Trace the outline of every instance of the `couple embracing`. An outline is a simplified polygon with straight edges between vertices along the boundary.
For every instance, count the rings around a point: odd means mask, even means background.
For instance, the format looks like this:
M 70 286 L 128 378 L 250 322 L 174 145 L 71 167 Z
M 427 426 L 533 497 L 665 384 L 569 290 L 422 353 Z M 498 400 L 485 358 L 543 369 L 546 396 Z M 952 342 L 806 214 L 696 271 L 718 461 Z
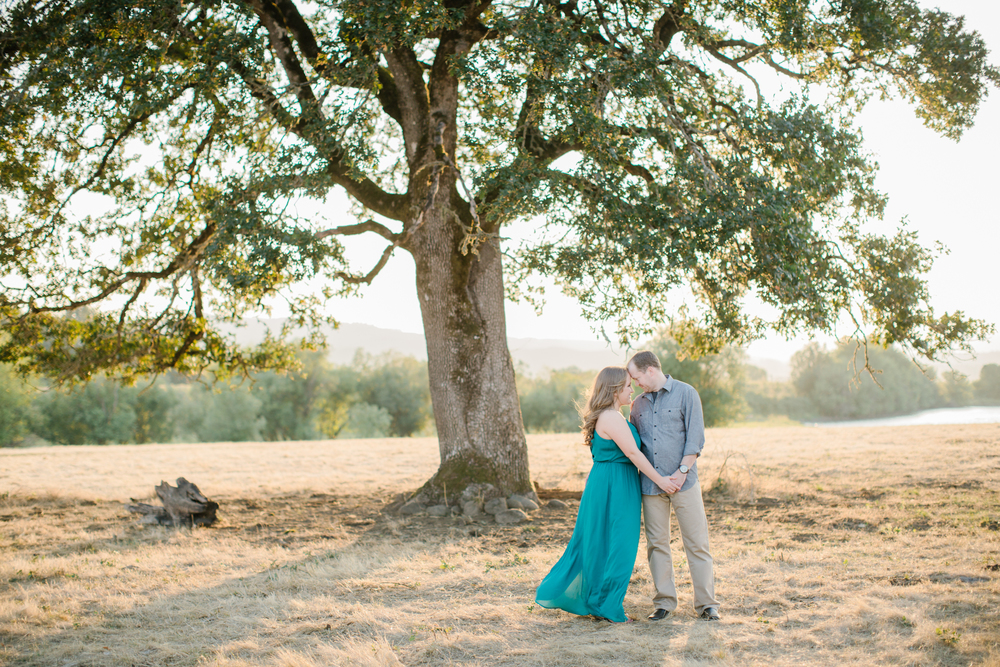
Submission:
M 581 500 L 575 528 L 564 554 L 537 588 L 536 602 L 541 606 L 618 622 L 632 622 L 624 613 L 623 602 L 633 569 L 639 540 L 640 510 L 644 513 L 648 560 L 655 591 L 650 621 L 663 620 L 678 607 L 670 545 L 670 512 L 672 507 L 678 521 L 692 579 L 696 615 L 705 620 L 719 620 L 718 605 L 714 595 L 713 561 L 709 550 L 708 527 L 695 463 L 705 443 L 701 401 L 695 388 L 663 374 L 657 355 L 645 350 L 634 355 L 625 367 L 607 367 L 597 375 L 582 413 L 584 438 L 594 462 Z M 633 380 L 644 393 L 632 401 L 629 422 L 619 412 L 630 401 Z

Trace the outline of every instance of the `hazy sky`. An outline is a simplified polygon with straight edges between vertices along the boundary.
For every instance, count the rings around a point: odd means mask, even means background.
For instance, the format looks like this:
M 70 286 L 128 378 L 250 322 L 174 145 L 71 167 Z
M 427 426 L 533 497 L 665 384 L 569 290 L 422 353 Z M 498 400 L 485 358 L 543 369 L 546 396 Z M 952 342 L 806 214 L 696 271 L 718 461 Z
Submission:
M 994 89 L 977 116 L 976 125 L 957 143 L 941 137 L 921 125 L 907 104 L 900 102 L 870 102 L 860 121 L 868 147 L 880 164 L 877 186 L 891 198 L 885 219 L 872 230 L 892 235 L 904 217 L 926 247 L 940 240 L 951 252 L 937 261 L 929 279 L 936 312 L 960 310 L 993 323 L 1000 323 L 1000 222 L 995 201 L 1000 184 L 996 153 L 1000 145 L 1000 92 Z M 359 299 L 330 303 L 331 311 L 341 322 L 359 322 L 412 332 L 422 331 L 413 275 L 413 262 L 405 252 L 400 252 Z M 546 309 L 540 317 L 527 305 L 507 304 L 508 334 L 514 337 L 598 340 L 589 323 L 580 316 L 576 302 L 553 290 L 548 292 Z M 967 24 L 981 33 L 991 47 L 991 63 L 1000 66 L 1000 2 L 989 0 L 942 0 L 923 4 L 966 16 Z M 751 356 L 786 359 L 808 339 L 804 338 L 787 342 L 775 336 L 750 346 Z M 1000 348 L 1000 335 L 975 347 L 982 351 Z M 381 246 L 376 242 L 365 254 L 381 252 Z M 366 266 L 367 261 L 358 261 L 358 269 Z

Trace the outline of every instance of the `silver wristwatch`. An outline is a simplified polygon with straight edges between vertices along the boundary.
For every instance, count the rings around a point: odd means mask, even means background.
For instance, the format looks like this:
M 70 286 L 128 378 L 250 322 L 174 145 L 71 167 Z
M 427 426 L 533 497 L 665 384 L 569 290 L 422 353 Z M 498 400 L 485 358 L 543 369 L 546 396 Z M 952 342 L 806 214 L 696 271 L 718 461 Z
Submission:
M 688 466 L 681 464 L 679 467 L 678 471 L 684 474 L 688 474 L 688 473 L 690 469 Z

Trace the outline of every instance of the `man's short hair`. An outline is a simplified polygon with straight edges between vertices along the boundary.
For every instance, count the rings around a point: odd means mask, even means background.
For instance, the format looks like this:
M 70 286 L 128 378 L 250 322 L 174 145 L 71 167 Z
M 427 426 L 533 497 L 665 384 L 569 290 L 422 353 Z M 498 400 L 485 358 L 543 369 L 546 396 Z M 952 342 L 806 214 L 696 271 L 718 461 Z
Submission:
M 644 350 L 639 352 L 632 356 L 627 365 L 633 366 L 638 373 L 644 373 L 650 366 L 660 370 L 661 366 L 659 359 L 653 352 Z

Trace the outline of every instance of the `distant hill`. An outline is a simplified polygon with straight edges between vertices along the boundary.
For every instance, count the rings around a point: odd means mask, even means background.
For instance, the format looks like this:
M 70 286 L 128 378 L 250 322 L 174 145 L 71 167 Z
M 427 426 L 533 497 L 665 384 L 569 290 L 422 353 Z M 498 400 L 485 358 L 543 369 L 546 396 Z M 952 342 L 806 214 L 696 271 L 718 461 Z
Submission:
M 508 345 L 516 365 L 521 365 L 522 371 L 534 377 L 551 369 L 575 367 L 581 370 L 597 370 L 609 365 L 621 365 L 627 361 L 629 350 L 612 349 L 607 343 L 596 341 L 521 338 L 509 338 Z M 394 351 L 404 355 L 426 360 L 426 347 L 423 335 L 356 323 L 342 323 L 338 329 L 323 328 L 328 342 L 327 356 L 335 364 L 349 364 L 359 349 L 374 355 Z M 285 320 L 276 318 L 249 321 L 244 328 L 234 329 L 238 343 L 245 345 L 256 344 L 263 339 L 267 330 L 279 331 Z M 1000 364 L 1000 351 L 981 352 L 976 359 L 963 358 L 952 360 L 951 367 L 965 374 L 972 380 L 977 379 L 982 366 L 989 363 Z M 749 363 L 765 370 L 772 381 L 789 380 L 791 368 L 788 360 L 749 357 Z M 939 375 L 950 368 L 945 364 L 933 364 Z
M 627 360 L 626 351 L 615 352 L 604 343 L 593 341 L 520 338 L 509 338 L 508 345 L 514 362 L 530 375 L 539 375 L 547 370 L 574 366 L 582 370 L 597 370 L 606 366 L 624 364 Z M 381 328 L 366 324 L 342 323 L 338 329 L 323 328 L 327 341 L 327 357 L 335 364 L 349 364 L 359 349 L 374 355 L 395 351 L 404 355 L 426 360 L 426 348 L 424 335 Z M 284 323 L 283 319 L 250 320 L 245 327 L 234 330 L 238 342 L 243 345 L 251 345 L 263 340 L 268 329 L 277 332 Z

